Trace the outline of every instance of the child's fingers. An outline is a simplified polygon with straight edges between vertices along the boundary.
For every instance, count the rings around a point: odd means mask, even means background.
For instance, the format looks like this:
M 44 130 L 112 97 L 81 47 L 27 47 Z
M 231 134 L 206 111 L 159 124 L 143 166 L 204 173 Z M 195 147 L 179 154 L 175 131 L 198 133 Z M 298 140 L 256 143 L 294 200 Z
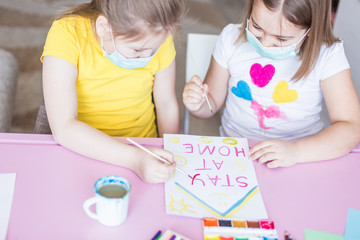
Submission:
M 165 166 L 170 166 L 170 168 L 174 168 L 176 167 L 176 163 L 174 159 L 174 157 L 172 153 L 166 150 L 158 148 L 153 148 L 152 151 L 161 157 L 169 163 L 167 164 L 166 162 Z M 159 161 L 161 162 L 160 159 Z
M 166 164 L 155 158 L 152 158 L 150 163 L 146 166 L 145 167 L 145 171 L 144 178 L 146 182 L 153 183 L 160 183 L 166 181 L 171 175 L 172 170 L 174 167 L 170 164 L 171 165 Z
M 201 88 L 203 88 L 203 83 L 199 76 L 198 75 L 194 75 L 191 79 L 190 82 L 195 84 L 199 86 Z
M 167 164 L 161 165 L 163 166 L 159 168 L 159 171 L 161 175 L 163 180 L 165 181 L 173 175 L 176 167 L 176 163 L 174 159 L 174 155 L 170 152 L 166 150 L 160 149 L 158 149 L 159 153 L 159 155 L 163 158 L 168 161 L 169 164 Z
M 207 84 L 203 84 L 203 91 L 206 95 L 209 91 L 209 88 Z
M 171 164 L 171 163 L 175 162 L 174 159 L 173 154 L 170 152 L 166 150 L 160 149 L 157 148 L 156 151 L 158 151 L 158 155 L 159 155 L 166 160 Z
M 269 147 L 264 147 L 260 148 L 260 147 L 254 150 L 254 146 L 251 150 L 250 154 L 250 158 L 253 160 L 255 160 L 259 159 L 266 154 L 270 152 Z
M 176 162 L 172 162 L 170 165 L 161 163 L 159 164 L 162 164 L 157 167 L 156 176 L 157 174 L 156 178 L 159 182 L 163 182 L 167 180 L 172 176 L 174 175 L 176 164 Z
M 171 163 L 172 164 L 168 166 L 168 170 L 167 175 L 165 181 L 174 175 L 174 174 L 176 170 L 176 163 L 175 161 Z
M 267 167 L 270 168 L 275 168 L 284 166 L 282 165 L 280 160 L 276 160 L 272 161 L 266 164 Z
M 258 158 L 258 163 L 261 164 L 268 162 L 273 161 L 277 159 L 276 156 L 277 155 L 273 152 L 265 152 L 259 157 Z
M 259 151 L 260 150 L 265 148 L 271 146 L 271 142 L 269 141 L 263 141 L 261 142 L 260 142 L 254 145 L 254 146 L 250 148 L 250 154 L 252 155 Z M 253 160 L 255 160 L 254 157 Z
M 204 93 L 200 93 L 197 91 L 189 90 L 187 90 L 183 92 L 183 102 L 187 109 L 191 111 L 195 111 L 199 109 L 202 105 L 205 100 L 205 99 L 203 96 Z
M 168 178 L 165 177 L 165 175 L 161 176 L 159 175 L 155 175 L 157 176 L 153 176 L 146 180 L 146 182 L 151 183 L 160 183 L 165 182 Z
M 204 91 L 201 84 L 201 86 L 200 86 L 195 83 L 191 82 L 189 82 L 185 85 L 184 92 L 186 92 L 193 91 L 201 95 L 201 93 L 202 95 Z
M 183 95 L 183 99 L 184 103 L 187 103 L 196 104 L 201 102 L 203 97 L 202 98 L 202 93 L 197 92 L 192 90 L 186 90 L 188 91 L 184 91 Z
M 183 94 L 183 99 L 187 101 L 186 102 L 190 103 L 195 104 L 201 103 L 203 99 L 202 95 L 197 93 L 198 92 L 191 91 L 189 91 Z

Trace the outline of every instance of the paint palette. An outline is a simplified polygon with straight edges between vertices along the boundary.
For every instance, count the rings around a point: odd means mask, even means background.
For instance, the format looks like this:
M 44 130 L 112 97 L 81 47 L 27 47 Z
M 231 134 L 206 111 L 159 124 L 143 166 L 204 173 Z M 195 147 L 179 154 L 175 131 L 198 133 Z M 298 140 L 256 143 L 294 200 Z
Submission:
M 277 240 L 278 236 L 274 226 L 274 222 L 270 220 L 251 220 L 253 221 L 238 219 L 227 219 L 209 218 L 203 217 L 203 232 L 204 240 Z

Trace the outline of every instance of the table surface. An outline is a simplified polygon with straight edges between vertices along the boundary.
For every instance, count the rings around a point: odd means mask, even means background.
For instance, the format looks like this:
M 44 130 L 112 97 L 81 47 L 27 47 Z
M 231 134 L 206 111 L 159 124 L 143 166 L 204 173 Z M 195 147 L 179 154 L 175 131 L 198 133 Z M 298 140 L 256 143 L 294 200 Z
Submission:
M 7 239 L 142 239 L 151 239 L 158 230 L 170 229 L 194 240 L 202 239 L 202 224 L 200 219 L 165 214 L 164 184 L 148 184 L 141 181 L 136 174 L 128 169 L 108 164 L 81 156 L 56 144 L 51 135 L 16 134 L 0 133 L 0 173 L 16 173 L 16 182 L 10 219 L 8 228 Z M 269 169 L 262 165 L 254 163 L 262 196 L 270 219 L 274 220 L 278 232 L 281 237 L 285 230 L 298 240 L 304 239 L 304 228 L 344 235 L 347 212 L 349 208 L 360 209 L 360 193 L 359 182 L 360 156 L 359 147 L 342 158 L 322 162 L 301 164 L 286 168 Z M 93 196 L 93 185 L 95 181 L 106 175 L 118 175 L 126 178 L 131 182 L 132 188 L 130 196 L 128 217 L 124 224 L 117 227 L 107 227 L 88 217 L 82 207 L 84 201 Z M 148 147 L 162 147 L 163 139 L 147 138 L 133 138 L 138 142 Z

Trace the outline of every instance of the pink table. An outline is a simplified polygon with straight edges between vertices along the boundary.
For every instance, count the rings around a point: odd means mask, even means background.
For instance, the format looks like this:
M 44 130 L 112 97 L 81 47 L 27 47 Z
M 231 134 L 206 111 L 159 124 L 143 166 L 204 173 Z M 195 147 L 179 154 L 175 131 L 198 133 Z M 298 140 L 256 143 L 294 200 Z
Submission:
M 165 215 L 164 184 L 147 184 L 143 182 L 132 172 L 127 169 L 107 164 L 78 155 L 56 144 L 50 135 L 14 134 L 0 133 L 0 173 L 10 173 L 14 171 L 17 175 L 12 208 L 7 235 L 8 239 L 128 239 L 134 240 L 151 239 L 158 230 L 171 229 L 195 240 L 202 239 L 202 225 L 199 219 L 169 215 Z M 360 189 L 359 185 L 360 153 L 356 150 L 344 157 L 330 161 L 297 165 L 292 167 L 272 170 L 255 163 L 260 188 L 270 219 L 274 220 L 280 236 L 286 230 L 299 240 L 304 238 L 304 228 L 339 234 L 344 234 L 348 208 L 360 209 Z M 106 227 L 89 218 L 82 209 L 82 205 L 85 200 L 93 195 L 93 185 L 96 180 L 105 175 L 120 175 L 130 180 L 132 187 L 128 218 L 125 223 L 118 227 Z M 162 139 L 144 139 L 138 138 L 138 142 L 147 146 L 155 146 L 162 147 Z

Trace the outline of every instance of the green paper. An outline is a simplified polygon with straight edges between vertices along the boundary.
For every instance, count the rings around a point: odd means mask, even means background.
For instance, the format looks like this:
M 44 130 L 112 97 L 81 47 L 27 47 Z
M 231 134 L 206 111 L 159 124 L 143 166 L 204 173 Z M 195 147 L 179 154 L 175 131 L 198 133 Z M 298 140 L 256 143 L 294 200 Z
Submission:
M 318 231 L 307 229 L 305 229 L 305 240 L 344 240 L 344 237 L 341 235 L 332 234 Z

